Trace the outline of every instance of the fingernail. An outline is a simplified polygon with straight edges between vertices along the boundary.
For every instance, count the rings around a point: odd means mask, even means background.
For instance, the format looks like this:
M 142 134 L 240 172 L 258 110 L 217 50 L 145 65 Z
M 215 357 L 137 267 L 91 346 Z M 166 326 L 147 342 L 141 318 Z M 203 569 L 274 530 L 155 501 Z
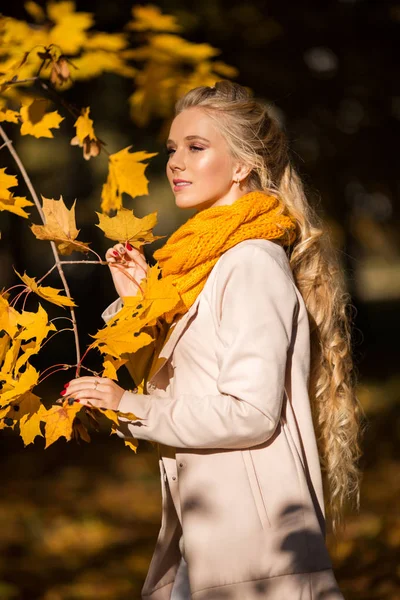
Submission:
M 75 399 L 75 402 L 79 403 L 81 401 L 79 399 Z
M 63 396 L 68 392 L 65 390 L 64 390 L 60 392 L 60 395 Z
M 119 255 L 119 253 L 118 252 L 114 250 L 113 252 L 114 256 L 118 257 Z
M 64 384 L 64 389 L 66 389 L 69 385 L 69 383 L 65 383 L 67 384 Z
M 128 251 L 131 251 L 133 249 L 130 243 L 128 242 L 126 242 L 126 247 Z

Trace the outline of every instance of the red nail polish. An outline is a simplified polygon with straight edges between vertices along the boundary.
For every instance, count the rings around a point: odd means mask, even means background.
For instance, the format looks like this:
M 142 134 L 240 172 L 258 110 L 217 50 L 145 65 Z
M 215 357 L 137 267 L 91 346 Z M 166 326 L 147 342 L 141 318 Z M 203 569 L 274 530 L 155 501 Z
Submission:
M 119 253 L 118 252 L 114 250 L 113 252 L 114 256 L 118 257 L 119 255 Z
M 60 392 L 60 395 L 63 396 L 68 392 L 65 390 L 64 390 Z
M 130 243 L 128 242 L 126 242 L 126 247 L 128 251 L 131 251 L 133 249 Z
M 79 403 L 81 401 L 79 399 L 75 399 L 75 402 Z
M 69 385 L 69 383 L 65 383 L 67 384 L 64 384 L 64 389 L 66 389 Z

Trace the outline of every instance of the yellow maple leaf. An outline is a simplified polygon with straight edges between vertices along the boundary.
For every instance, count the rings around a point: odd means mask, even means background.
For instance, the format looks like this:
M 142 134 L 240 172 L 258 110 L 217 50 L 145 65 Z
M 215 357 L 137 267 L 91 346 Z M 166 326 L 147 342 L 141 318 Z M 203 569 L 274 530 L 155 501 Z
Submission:
M 124 77 L 133 78 L 138 73 L 137 69 L 126 63 L 124 56 L 123 57 L 124 50 L 117 53 L 100 49 L 88 50 L 79 57 L 74 58 L 74 65 L 77 69 L 74 73 L 74 80 L 83 80 L 99 76 L 104 72 L 112 72 Z
M 9 335 L 3 332 L 0 335 L 0 369 L 2 369 L 5 358 L 10 346 L 10 341 L 11 339 Z
M 24 7 L 25 9 L 32 18 L 38 23 L 40 23 L 44 21 L 46 17 L 44 10 L 35 2 L 31 0 L 28 1 L 24 3 Z
M 0 211 L 8 211 L 28 219 L 29 214 L 24 211 L 24 207 L 33 205 L 34 204 L 23 197 L 15 197 L 9 188 L 17 186 L 18 182 L 17 176 L 7 174 L 5 168 L 0 169 Z
M 18 78 L 18 74 L 20 70 L 26 62 L 30 52 L 26 52 L 22 55 L 19 53 L 19 55 L 17 59 L 13 56 L 10 57 L 8 62 L 2 64 L 2 68 L 0 74 L 0 93 L 6 90 L 12 84 L 7 82 L 13 82 Z
M 45 137 L 50 138 L 55 137 L 50 129 L 59 128 L 60 123 L 65 119 L 56 111 L 45 113 L 49 103 L 48 99 L 38 98 L 24 98 L 22 102 L 22 106 L 20 110 L 20 114 L 22 122 L 20 133 L 23 135 L 31 135 L 37 138 Z
M 38 411 L 42 405 L 40 401 L 40 397 L 34 394 L 30 390 L 22 395 L 15 401 L 9 406 L 9 410 L 8 417 L 19 421 L 23 416 L 28 415 L 28 418 Z
M 5 122 L 18 123 L 19 121 L 19 112 L 17 111 L 12 110 L 8 109 L 4 109 L 0 110 L 0 122 Z
M 82 109 L 81 114 L 75 122 L 74 126 L 76 129 L 76 134 L 82 146 L 84 141 L 87 136 L 91 139 L 96 139 L 93 126 L 93 120 L 89 118 L 90 106 Z
M 131 438 L 124 440 L 125 446 L 132 450 L 136 453 L 137 452 L 137 448 L 139 444 L 138 440 L 135 438 Z
M 29 289 L 44 299 L 59 306 L 77 306 L 72 299 L 68 297 L 59 295 L 63 290 L 38 285 L 35 279 L 28 276 L 25 272 L 23 276 L 14 269 L 15 272 L 18 276 L 26 285 Z
M 20 196 L 14 196 L 11 193 L 8 198 L 0 198 L 0 210 L 6 210 L 20 217 L 29 218 L 30 214 L 24 211 L 24 206 L 32 206 L 34 202 L 31 202 L 25 198 L 23 198 Z
M 157 223 L 157 212 L 150 213 L 142 218 L 135 217 L 132 210 L 122 208 L 116 215 L 112 217 L 96 212 L 100 222 L 95 225 L 102 230 L 107 238 L 115 241 L 128 242 L 135 248 L 139 249 L 144 245 L 166 236 L 154 236 L 151 231 Z
M 160 8 L 155 5 L 149 4 L 145 6 L 136 5 L 132 7 L 132 14 L 134 18 L 133 20 L 127 23 L 126 28 L 131 30 L 140 31 L 164 31 L 177 32 L 182 30 L 182 26 L 178 25 L 176 16 L 170 15 L 162 14 Z
M 38 353 L 43 341 L 47 336 L 50 331 L 56 331 L 56 328 L 53 323 L 49 323 L 47 313 L 39 303 L 38 311 L 36 313 L 25 311 L 19 316 L 18 322 L 23 328 L 16 337 L 16 339 L 23 340 L 31 340 L 26 344 L 20 345 L 23 352 L 16 362 L 14 371 L 17 373 L 30 357 Z
M 107 182 L 109 186 L 106 197 L 103 197 L 102 208 L 103 212 L 109 212 L 110 208 L 107 203 L 113 195 L 116 196 L 119 203 L 122 193 L 126 193 L 133 197 L 144 195 L 148 195 L 148 180 L 145 175 L 145 170 L 148 165 L 142 162 L 143 161 L 157 155 L 159 153 L 149 153 L 142 151 L 130 153 L 129 151 L 132 146 L 128 146 L 122 150 L 109 156 L 109 176 Z
M 137 317 L 148 326 L 155 325 L 159 318 L 169 313 L 180 304 L 181 298 L 175 286 L 168 280 L 159 278 L 161 271 L 159 264 L 157 263 L 148 269 L 146 277 L 141 281 L 141 285 L 144 292 L 141 302 L 141 312 Z M 137 300 L 133 297 L 123 297 L 124 305 L 117 315 L 120 319 L 129 318 L 132 313 L 132 309 L 137 311 Z
M 90 348 L 98 348 L 102 353 L 109 354 L 113 357 L 118 359 L 122 353 L 134 352 L 152 342 L 153 338 L 147 333 L 138 331 L 140 327 L 139 321 L 132 330 L 127 329 L 126 323 L 119 323 L 114 327 L 106 327 L 98 332 L 92 337 L 97 340 L 91 344 Z
M 10 345 L 5 355 L 4 360 L 1 371 L 2 377 L 7 384 L 3 387 L 3 392 L 15 389 L 14 379 L 12 375 L 20 350 L 21 344 L 21 340 L 13 340 Z M 0 396 L 1 400 L 4 398 L 4 394 Z
M 129 45 L 129 41 L 125 33 L 117 33 L 95 32 L 96 33 L 91 33 L 86 37 L 84 45 L 85 49 L 99 49 L 111 52 L 117 52 L 122 49 Z
M 32 225 L 31 229 L 37 239 L 46 240 L 51 240 L 55 242 L 58 250 L 61 255 L 68 255 L 75 251 L 81 252 L 85 253 L 89 251 L 88 243 L 81 242 L 76 240 L 80 230 L 76 229 L 75 212 L 76 199 L 70 211 L 65 205 L 61 195 L 60 200 L 48 199 L 42 196 L 43 204 L 43 210 L 45 217 L 46 225 Z
M 75 12 L 75 2 L 66 0 L 59 2 L 52 2 L 47 5 L 47 12 L 49 17 L 56 25 L 49 31 L 49 38 L 50 42 L 63 48 L 64 54 L 77 54 L 85 43 L 86 37 L 86 30 L 90 28 L 94 23 L 93 13 L 83 12 Z
M 101 375 L 103 377 L 112 379 L 118 381 L 117 371 L 120 367 L 127 363 L 128 359 L 124 358 L 115 358 L 111 356 L 106 355 L 103 360 L 103 371 Z
M 0 405 L 4 406 L 6 404 L 16 399 L 32 389 L 37 383 L 39 376 L 38 372 L 31 364 L 27 364 L 25 371 L 19 375 L 18 379 L 13 378 L 8 372 L 4 370 L 4 364 L 0 374 L 0 379 L 6 381 L 6 384 L 3 388 L 0 394 Z
M 12 175 L 5 173 L 6 169 L 2 168 L 0 171 L 0 197 L 6 196 L 9 192 L 9 188 L 14 187 L 18 185 L 18 180 L 16 175 Z
M 44 437 L 40 427 L 41 422 L 43 417 L 47 412 L 44 406 L 41 404 L 39 409 L 35 413 L 31 414 L 25 414 L 19 422 L 20 432 L 23 441 L 25 446 L 26 446 L 33 442 L 37 436 Z
M 18 331 L 18 326 L 19 314 L 17 310 L 10 306 L 7 300 L 4 295 L 0 295 L 0 331 L 5 331 L 12 339 Z
M 70 405 L 67 400 L 62 406 L 52 406 L 42 417 L 42 419 L 45 423 L 45 433 L 46 443 L 45 448 L 47 448 L 61 437 L 65 437 L 68 442 L 71 439 L 73 430 L 73 422 L 78 412 L 83 408 L 79 403 L 74 403 Z

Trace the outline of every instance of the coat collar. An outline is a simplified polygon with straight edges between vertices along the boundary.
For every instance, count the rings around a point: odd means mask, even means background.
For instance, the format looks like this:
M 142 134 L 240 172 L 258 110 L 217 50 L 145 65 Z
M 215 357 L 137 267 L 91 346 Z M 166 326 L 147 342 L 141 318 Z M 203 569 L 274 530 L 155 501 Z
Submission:
M 158 373 L 170 357 L 179 339 L 190 322 L 196 313 L 201 296 L 201 291 L 187 312 L 182 315 L 178 320 L 171 324 L 163 345 L 155 361 L 152 365 L 148 378 L 149 383 Z

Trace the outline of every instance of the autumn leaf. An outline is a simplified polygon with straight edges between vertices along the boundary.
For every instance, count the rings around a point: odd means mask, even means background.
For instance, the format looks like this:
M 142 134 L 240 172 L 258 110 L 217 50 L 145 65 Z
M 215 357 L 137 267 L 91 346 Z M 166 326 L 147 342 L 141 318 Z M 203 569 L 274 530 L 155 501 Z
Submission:
M 18 331 L 18 326 L 19 314 L 17 310 L 10 306 L 7 300 L 4 295 L 0 295 L 0 331 L 5 331 L 12 339 Z
M 107 238 L 114 241 L 129 242 L 133 247 L 140 249 L 144 243 L 149 243 L 166 236 L 154 236 L 151 231 L 157 223 L 157 212 L 151 213 L 142 218 L 135 217 L 132 210 L 122 208 L 114 217 L 110 217 L 97 212 L 96 213 L 99 219 L 99 223 L 95 225 L 102 230 Z
M 51 43 L 55 44 L 61 47 L 66 54 L 76 54 L 81 49 L 85 42 L 87 34 L 86 30 L 90 28 L 94 23 L 93 13 L 83 12 L 75 12 L 75 3 L 67 0 L 59 2 L 52 2 L 47 4 L 47 12 L 50 19 L 55 25 L 51 30 L 49 35 Z
M 38 285 L 35 279 L 28 276 L 25 272 L 23 276 L 14 269 L 15 272 L 18 276 L 26 285 L 29 289 L 44 299 L 59 306 L 77 306 L 72 299 L 68 297 L 59 295 L 63 290 L 50 287 L 46 287 Z
M 145 322 L 148 325 L 155 325 L 158 318 L 176 308 L 181 301 L 179 293 L 173 284 L 169 281 L 165 279 L 159 278 L 161 271 L 160 267 L 157 262 L 154 266 L 149 267 L 146 277 L 141 281 L 141 285 L 144 290 L 144 294 L 141 301 L 141 313 L 138 318 Z M 126 318 L 125 314 L 129 315 L 135 307 L 137 303 L 134 297 L 123 297 L 124 306 L 117 314 L 120 319 Z
M 26 52 L 21 56 L 20 52 L 18 57 L 15 61 L 13 56 L 11 57 L 9 63 L 5 69 L 3 64 L 2 69 L 0 73 L 0 93 L 4 92 L 11 84 L 7 83 L 14 81 L 18 78 L 18 72 L 25 64 L 29 55 L 29 52 Z
M 0 405 L 4 406 L 6 403 L 10 403 L 12 400 L 16 399 L 32 389 L 38 383 L 39 373 L 31 364 L 27 364 L 25 371 L 19 375 L 18 379 L 14 379 L 7 371 L 1 370 L 0 373 L 0 379 L 6 382 L 0 394 Z
M 34 204 L 23 197 L 15 197 L 9 188 L 14 187 L 18 185 L 18 181 L 16 175 L 10 175 L 5 173 L 6 169 L 0 169 L 0 212 L 5 210 L 26 218 L 30 215 L 23 210 L 24 207 L 33 205 Z
M 31 229 L 37 239 L 54 241 L 61 255 L 68 255 L 75 251 L 84 253 L 89 252 L 88 243 L 81 242 L 76 240 L 80 230 L 76 229 L 75 210 L 76 199 L 70 211 L 65 205 L 61 195 L 59 200 L 49 199 L 42 197 L 46 225 L 32 225 Z
M 31 356 L 37 354 L 39 351 L 43 341 L 47 336 L 50 331 L 56 331 L 56 328 L 53 323 L 48 323 L 48 315 L 40 304 L 36 313 L 24 311 L 19 315 L 18 324 L 22 326 L 23 328 L 15 338 L 19 340 L 29 340 L 28 344 L 22 344 L 21 349 L 23 353 L 16 362 L 15 368 L 15 372 L 18 372 Z
M 103 377 L 109 378 L 118 381 L 117 371 L 120 367 L 127 363 L 128 359 L 124 358 L 115 358 L 109 355 L 105 355 L 103 362 L 103 367 L 104 369 L 101 375 Z
M 49 100 L 42 98 L 24 98 L 22 101 L 22 106 L 20 110 L 20 114 L 22 122 L 21 129 L 21 135 L 31 135 L 37 138 L 45 137 L 50 138 L 54 137 L 51 129 L 59 128 L 60 123 L 65 119 L 56 111 L 46 113 L 46 110 L 49 104 Z
M 6 196 L 9 192 L 9 188 L 14 187 L 18 185 L 18 181 L 17 176 L 13 175 L 10 175 L 5 172 L 6 170 L 7 169 L 4 168 L 0 169 L 0 197 L 2 197 Z
M 78 412 L 81 410 L 82 406 L 78 403 L 74 403 L 70 405 L 67 400 L 62 406 L 55 405 L 50 408 L 42 418 L 45 423 L 45 433 L 46 443 L 45 448 L 47 448 L 61 437 L 65 437 L 68 442 L 72 438 L 73 422 Z
M 132 14 L 134 18 L 133 20 L 127 23 L 126 28 L 131 30 L 140 31 L 162 31 L 177 32 L 182 30 L 182 27 L 178 24 L 175 16 L 162 14 L 160 8 L 155 5 L 149 4 L 145 6 L 136 5 L 132 7 Z
M 40 23 L 44 21 L 46 17 L 44 10 L 35 2 L 31 0 L 29 0 L 24 3 L 24 7 L 25 9 L 32 18 L 38 23 Z
M 137 452 L 137 448 L 139 443 L 137 439 L 135 438 L 130 438 L 125 440 L 124 439 L 125 444 L 128 448 L 132 450 L 136 453 Z
M 145 170 L 148 165 L 141 162 L 159 154 L 142 151 L 130 153 L 129 151 L 132 146 L 128 146 L 122 150 L 109 156 L 109 172 L 106 187 L 103 187 L 101 208 L 103 212 L 109 212 L 112 210 L 119 210 L 122 206 L 122 202 L 121 197 L 123 193 L 127 193 L 133 198 L 139 196 L 148 194 L 148 180 L 144 174 Z
M 15 385 L 15 381 L 12 374 L 14 370 L 15 366 L 20 350 L 21 344 L 21 340 L 11 340 L 9 347 L 5 354 L 4 361 L 2 365 L 1 373 L 1 378 L 5 381 L 5 385 L 3 385 L 3 392 L 5 392 L 14 389 Z M 4 396 L 0 394 L 0 403 Z
M 110 52 L 117 52 L 125 47 L 130 44 L 125 33 L 113 33 L 95 32 L 89 34 L 85 41 L 85 49 L 101 49 Z
M 41 421 L 46 412 L 45 406 L 41 405 L 37 412 L 32 414 L 25 414 L 21 419 L 19 423 L 20 433 L 25 446 L 26 446 L 33 442 L 37 436 L 43 437 L 43 433 L 41 431 Z
M 34 204 L 30 201 L 29 201 L 24 197 L 15 197 L 11 192 L 8 198 L 4 198 L 0 197 L 0 211 L 7 211 L 15 214 L 24 218 L 29 218 L 30 214 L 25 212 L 24 208 L 27 206 L 31 206 Z
M 2 369 L 3 364 L 8 351 L 10 347 L 10 340 L 11 340 L 10 336 L 3 331 L 0 334 L 0 369 Z
M 29 417 L 38 412 L 38 411 L 42 405 L 40 401 L 40 397 L 34 394 L 30 390 L 22 395 L 15 401 L 9 406 L 9 411 L 7 416 L 13 419 L 19 421 L 22 417 L 26 415 Z
M 81 422 L 79 418 L 76 418 L 73 423 L 73 435 L 75 440 L 81 439 L 88 443 L 92 440 L 89 433 L 85 425 Z
M 113 357 L 118 359 L 122 353 L 134 352 L 152 342 L 153 338 L 148 334 L 144 332 L 138 332 L 141 326 L 138 320 L 131 328 L 128 328 L 126 323 L 118 323 L 113 327 L 107 325 L 105 328 L 97 332 L 93 337 L 96 341 L 91 344 L 90 348 L 97 348 L 103 353 L 109 354 Z
M 18 123 L 19 121 L 19 112 L 13 110 L 7 109 L 3 109 L 1 110 L 0 111 L 0 122 L 5 122 Z

